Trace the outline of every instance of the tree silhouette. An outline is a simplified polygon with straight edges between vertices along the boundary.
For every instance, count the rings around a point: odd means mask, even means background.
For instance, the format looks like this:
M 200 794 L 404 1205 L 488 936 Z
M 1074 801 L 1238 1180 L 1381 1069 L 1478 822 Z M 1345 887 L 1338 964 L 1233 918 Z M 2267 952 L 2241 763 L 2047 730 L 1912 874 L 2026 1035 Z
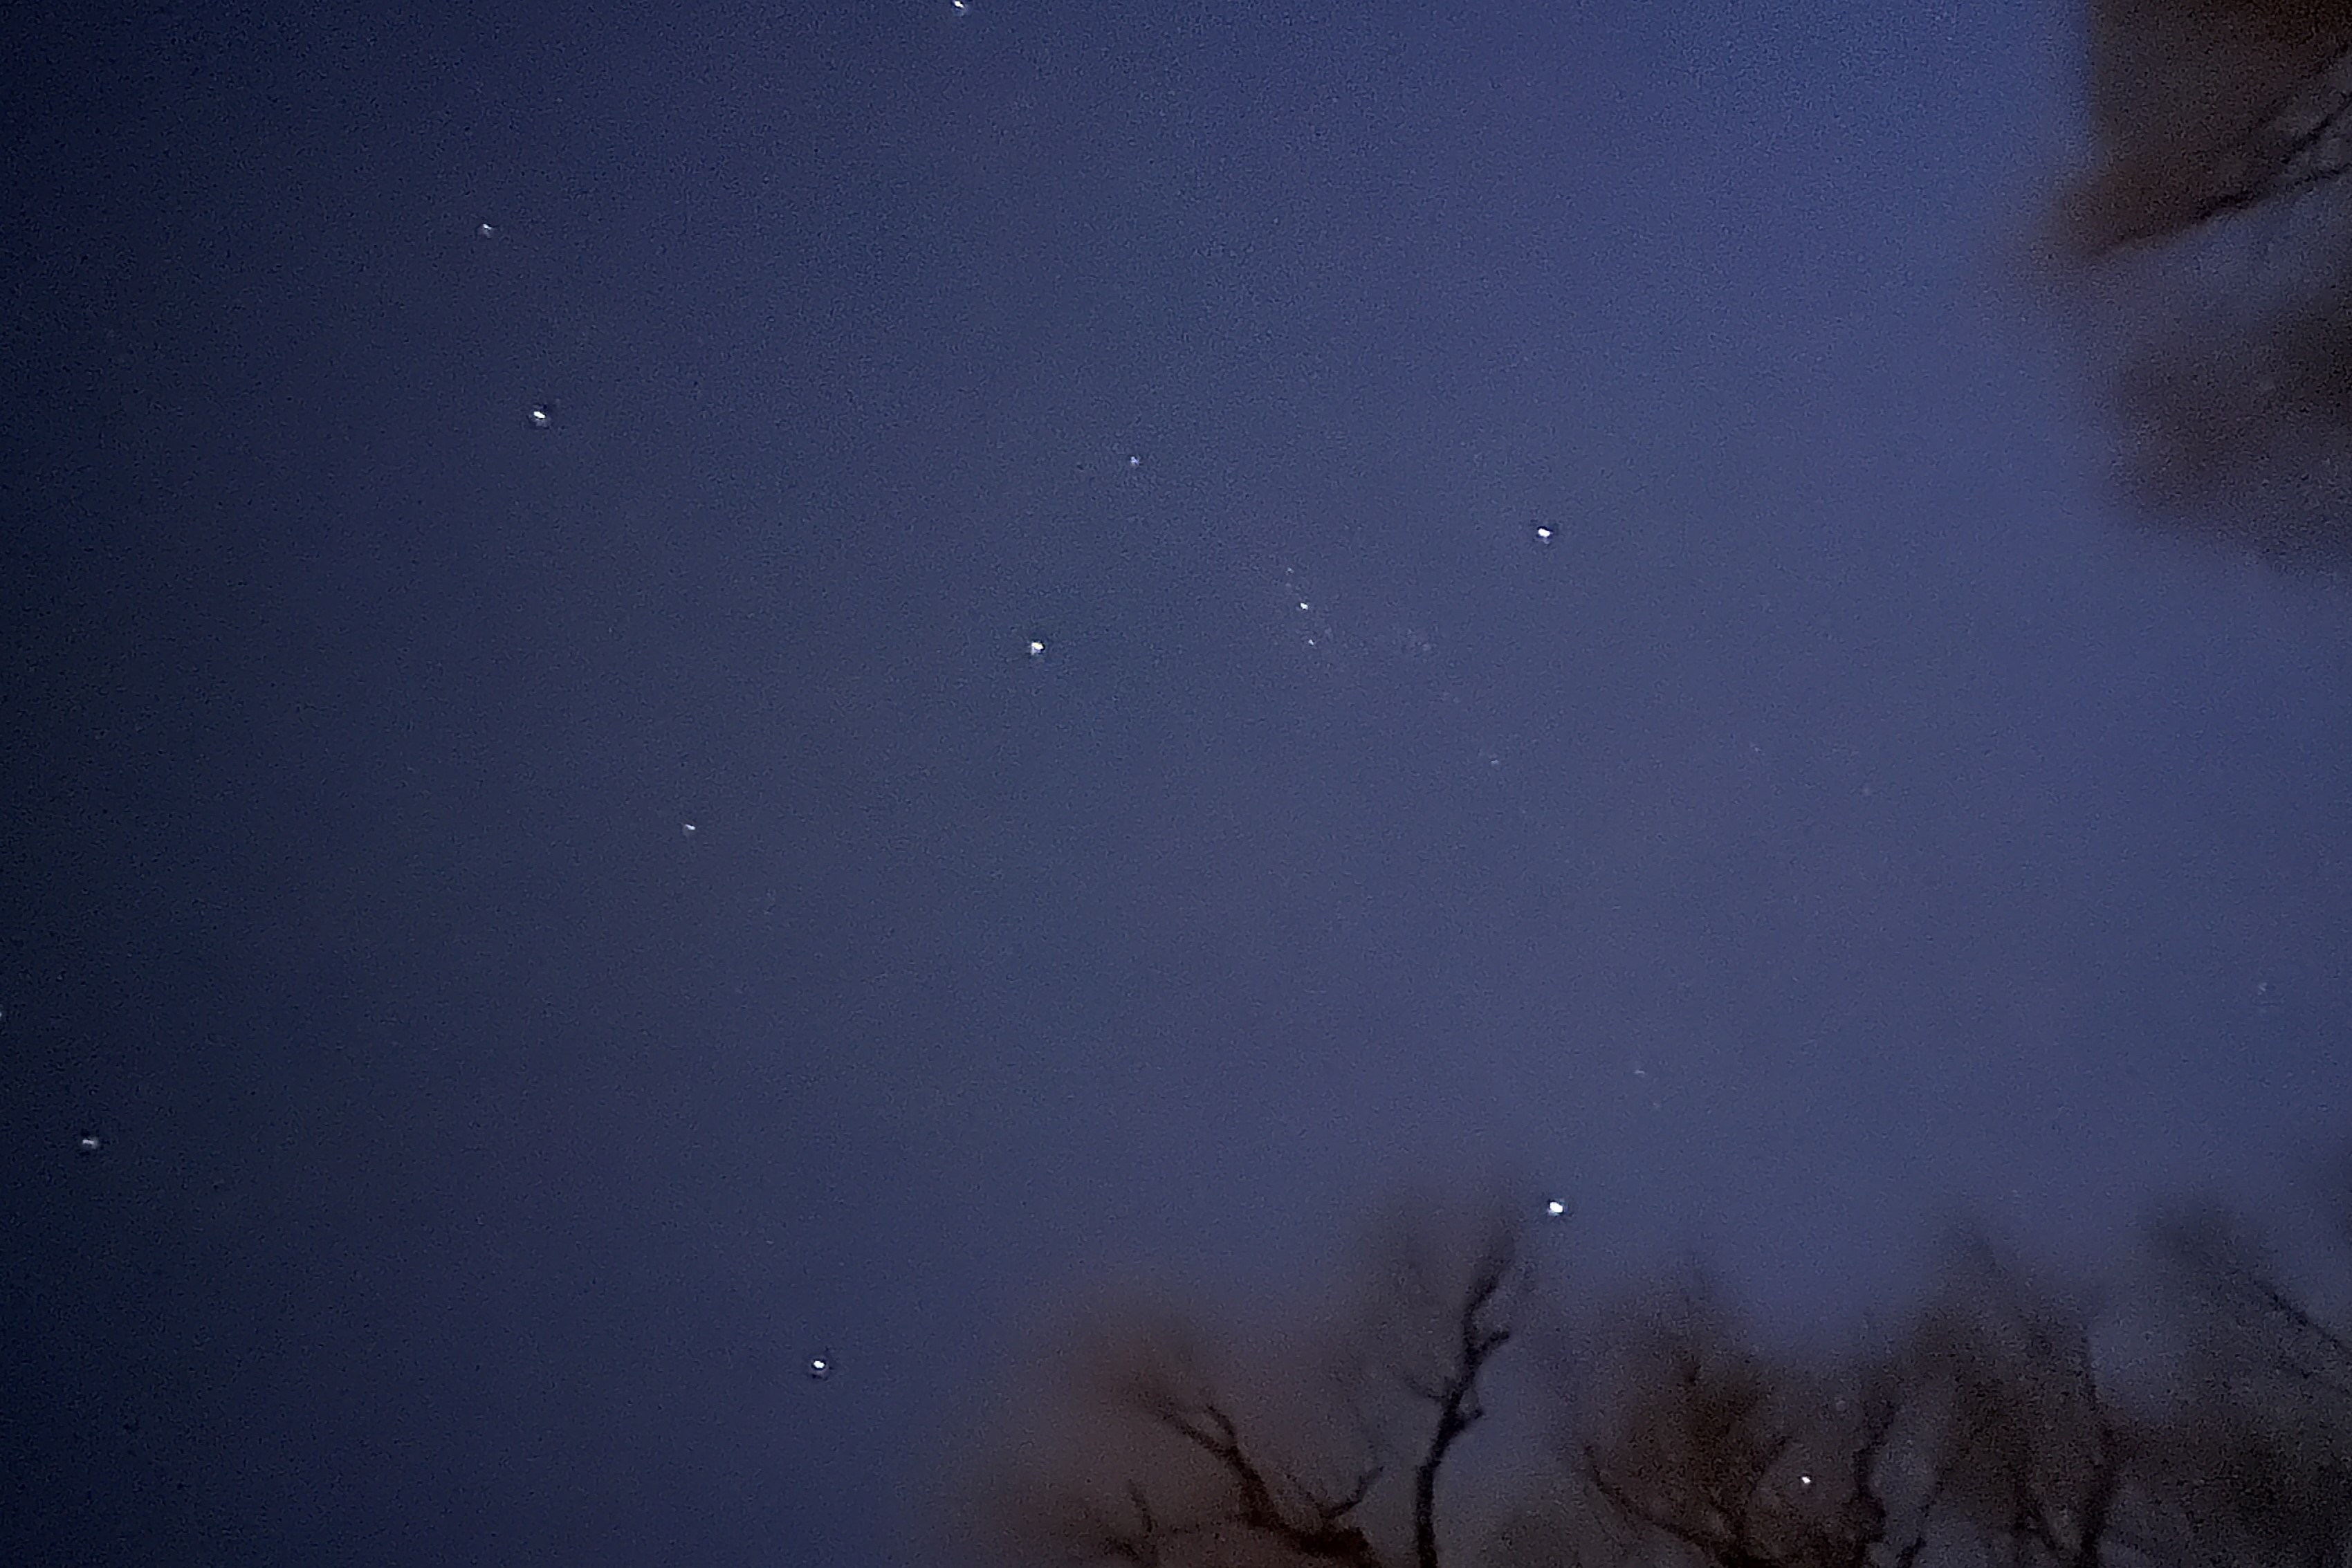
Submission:
M 2091 0 L 2086 19 L 2090 161 L 2058 190 L 2048 217 L 2048 254 L 2077 279 L 2089 280 L 2116 360 L 2111 389 L 2116 412 L 2132 435 L 2131 476 L 2142 498 L 2223 537 L 2280 557 L 2339 560 L 2352 546 L 2352 233 L 2340 179 L 2352 165 L 2352 4 L 2345 0 Z
M 1346 1330 L 1321 1345 L 1292 1343 L 1289 1367 L 1220 1355 L 1196 1323 L 1162 1307 L 1129 1303 L 1105 1311 L 1074 1356 L 1079 1374 L 1043 1425 L 1015 1441 L 1021 1458 L 983 1479 L 981 1531 L 1013 1555 L 1040 1551 L 1065 1561 L 1128 1563 L 1145 1568 L 1336 1564 L 1349 1568 L 1440 1568 L 1440 1481 L 1462 1438 L 1485 1417 L 1482 1388 L 1495 1359 L 1509 1343 L 1531 1280 L 1527 1256 L 1529 1206 L 1512 1202 L 1489 1207 L 1464 1247 L 1426 1225 L 1393 1225 L 1374 1254 L 1372 1278 Z M 1376 1546 L 1375 1534 L 1404 1536 L 1402 1550 Z M 1402 1511 L 1404 1529 L 1383 1530 L 1381 1515 Z
M 2087 19 L 2093 162 L 2062 192 L 2055 235 L 2074 256 L 2095 259 L 2131 246 L 2162 243 L 2232 215 L 2282 204 L 2334 181 L 2352 164 L 2352 5 L 2338 0 L 2093 0 Z
M 2122 1499 L 2126 1453 L 2125 1426 L 2095 1371 L 2088 1308 L 2002 1259 L 1980 1235 L 1957 1237 L 1939 1292 L 1920 1312 L 1911 1332 L 1907 1375 L 1912 1397 L 1930 1406 L 1936 1494 L 1975 1535 L 2000 1542 L 2012 1562 L 2033 1561 L 2086 1568 L 2104 1561 Z
M 1956 1236 L 1934 1289 L 1882 1339 L 1833 1354 L 1774 1353 L 1705 1281 L 1683 1277 L 1567 1318 L 1539 1313 L 1521 1218 L 1492 1216 L 1451 1236 L 1433 1222 L 1392 1230 L 1341 1333 L 1290 1339 L 1254 1362 L 1213 1345 L 1192 1319 L 1129 1306 L 1097 1319 L 1066 1400 L 999 1441 L 962 1531 L 1016 1562 L 1121 1563 L 1142 1568 L 1931 1568 L 1947 1561 L 2048 1568 L 2190 1563 L 2333 1568 L 2352 1558 L 2352 1338 L 2296 1300 L 2242 1230 L 2211 1215 L 2189 1211 L 2152 1228 L 2167 1356 L 2124 1379 L 2097 1352 L 2104 1295 L 2062 1285 L 1972 1233 Z M 1477 1487 L 1454 1472 L 1505 1366 L 1549 1415 L 1551 1457 L 1535 1441 L 1504 1492 L 1489 1444 Z M 1535 1322 L 1551 1354 L 1505 1359 Z M 1486 1506 L 1483 1530 L 1456 1516 L 1465 1500 Z
M 1702 1285 L 1683 1284 L 1622 1313 L 1613 1328 L 1612 1396 L 1603 1403 L 1602 1430 L 1582 1447 L 1586 1471 L 1596 1492 L 1622 1515 L 1721 1568 L 1766 1568 L 1773 1564 L 1845 1568 L 1914 1563 L 1924 1545 L 1924 1499 L 1905 1500 L 1890 1447 L 1905 1415 L 1905 1390 L 1896 1366 L 1866 1363 L 1825 1373 L 1772 1358 L 1744 1343 L 1739 1325 Z
M 2294 1300 L 2279 1283 L 2261 1248 L 2228 1218 L 2210 1209 L 2177 1211 L 2154 1227 L 2154 1247 L 2183 1330 L 2174 1408 L 2150 1439 L 2163 1522 L 2179 1557 L 2194 1561 L 2293 1564 L 2340 1564 L 2352 1546 L 2352 1343 Z

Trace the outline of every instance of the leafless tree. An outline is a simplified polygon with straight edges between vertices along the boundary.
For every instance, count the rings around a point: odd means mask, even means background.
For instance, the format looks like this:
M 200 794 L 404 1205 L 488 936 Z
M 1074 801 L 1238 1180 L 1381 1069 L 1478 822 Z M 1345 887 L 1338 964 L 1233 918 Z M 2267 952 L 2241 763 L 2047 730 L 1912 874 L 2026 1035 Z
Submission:
M 1049 1436 L 1022 1440 L 1026 1461 L 990 1478 L 992 1533 L 1015 1552 L 1045 1552 L 1066 1561 L 1128 1563 L 1139 1568 L 1383 1568 L 1392 1561 L 1441 1568 L 1440 1485 L 1463 1437 L 1485 1417 L 1482 1393 L 1493 1362 L 1508 1343 L 1527 1289 L 1526 1225 L 1506 1210 L 1479 1233 L 1465 1264 L 1444 1267 L 1444 1239 L 1402 1239 L 1381 1255 L 1378 1291 L 1329 1354 L 1292 1353 L 1307 1370 L 1218 1365 L 1195 1327 L 1172 1314 L 1129 1311 L 1124 1327 L 1094 1336 L 1075 1408 L 1056 1413 Z M 1400 1503 L 1409 1515 L 1409 1532 L 1381 1528 Z M 1381 1499 L 1391 1490 L 1402 1492 L 1384 1513 Z M 1402 1550 L 1377 1542 L 1407 1532 Z
M 2273 555 L 2340 560 L 2352 551 L 2352 215 L 2341 177 L 2352 167 L 2352 0 L 2091 0 L 2086 19 L 2091 158 L 2052 203 L 2049 254 L 2091 290 L 2115 355 L 2116 408 L 2134 439 L 2132 475 L 2145 498 Z
M 2176 1212 L 2155 1228 L 2155 1247 L 2183 1332 L 2170 1407 L 2152 1431 L 2150 1466 L 2180 1557 L 2202 1562 L 2336 1568 L 2352 1550 L 2352 1341 L 2283 1287 L 2263 1251 L 2240 1225 L 2210 1210 Z
M 2094 162 L 2063 191 L 2056 211 L 2056 235 L 2070 254 L 2088 259 L 2171 239 L 2226 217 L 2284 202 L 2331 181 L 2352 165 L 2352 6 L 2342 0 L 2093 0 L 2086 17 Z
M 1444 1568 L 1477 1544 L 1493 1568 L 1935 1568 L 1947 1561 L 2032 1568 L 2139 1568 L 2139 1564 L 2336 1568 L 2352 1559 L 2352 1336 L 2299 1300 L 2237 1228 L 2210 1216 L 2174 1217 L 2154 1231 L 2165 1286 L 2137 1322 L 2156 1335 L 2123 1386 L 2098 1352 L 2103 1297 L 2065 1286 L 1971 1234 L 1958 1238 L 1934 1289 L 1882 1339 L 1836 1354 L 1770 1351 L 1711 1288 L 1685 1279 L 1585 1314 L 1549 1342 L 1529 1287 L 1528 1228 L 1508 1213 L 1446 1226 L 1398 1226 L 1371 1254 L 1373 1291 L 1330 1337 L 1298 1337 L 1254 1361 L 1226 1351 L 1186 1316 L 1132 1308 L 1097 1319 L 1084 1348 L 1056 1355 L 1079 1396 L 1011 1433 L 983 1486 L 992 1536 L 1022 1562 L 1121 1563 L 1139 1568 Z M 1524 1471 L 1525 1492 L 1464 1489 L 1464 1440 L 1484 1422 L 1498 1356 L 1525 1337 L 1555 1343 L 1559 1380 L 1545 1396 L 1562 1464 Z M 1470 1497 L 1493 1506 L 1497 1527 L 1475 1537 L 1450 1512 Z
M 1924 1550 L 1932 1487 L 1906 1460 L 1913 1446 L 1900 1365 L 1888 1360 L 1823 1371 L 1772 1357 L 1747 1342 L 1738 1323 L 1705 1286 L 1685 1283 L 1626 1310 L 1608 1336 L 1616 1345 L 1608 1387 L 1596 1406 L 1599 1430 L 1583 1444 L 1582 1465 L 1593 1490 L 1624 1518 L 1719 1568 L 1907 1568 Z
M 1909 1354 L 1913 1397 L 1932 1407 L 1937 1494 L 1982 1539 L 2001 1543 L 2012 1563 L 2041 1563 L 2058 1568 L 2095 1568 L 2117 1535 L 2127 1476 L 2129 1424 L 2102 1385 L 2093 1348 L 2089 1304 L 2032 1275 L 1979 1234 L 1956 1237 L 1942 1287 L 1915 1321 Z
M 1374 1363 L 1423 1410 L 1426 1431 L 1411 1474 L 1412 1561 L 1418 1568 L 1439 1568 L 1436 1497 L 1441 1472 L 1460 1440 L 1486 1416 L 1479 1386 L 1492 1361 L 1509 1341 L 1532 1279 L 1526 1257 L 1528 1204 L 1514 1197 L 1490 1202 L 1472 1221 L 1474 1239 L 1465 1260 L 1422 1221 L 1410 1216 L 1394 1225 L 1376 1254 L 1375 1271 L 1383 1278 L 1366 1337 Z
M 1271 1397 L 1270 1377 L 1242 1379 L 1192 1323 L 1172 1311 L 1132 1303 L 1108 1312 L 1070 1355 L 1068 1396 L 1003 1446 L 1013 1461 L 992 1476 L 986 1531 L 1008 1551 L 1070 1561 L 1126 1563 L 1147 1568 L 1232 1563 L 1235 1568 L 1313 1563 L 1370 1568 L 1380 1562 L 1356 1517 L 1385 1468 L 1374 1434 L 1353 1416 L 1342 1374 L 1318 1359 L 1287 1372 L 1280 1397 Z

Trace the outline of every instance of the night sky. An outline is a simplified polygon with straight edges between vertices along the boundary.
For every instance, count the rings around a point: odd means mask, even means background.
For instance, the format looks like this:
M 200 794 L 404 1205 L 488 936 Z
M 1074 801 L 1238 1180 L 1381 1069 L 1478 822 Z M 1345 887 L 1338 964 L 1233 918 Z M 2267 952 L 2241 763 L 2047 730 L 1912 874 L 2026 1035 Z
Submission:
M 1900 1297 L 1936 1225 L 1961 1210 L 2073 1260 L 2104 1259 L 2165 1193 L 2212 1188 L 2282 1212 L 2342 1134 L 2352 1076 L 2352 597 L 2133 517 L 2088 354 L 2018 259 L 2050 183 L 2081 148 L 2077 16 L 2059 5 L 1356 7 L 918 1 L 774 8 L 10 7 L 0 20 L 0 1561 L 171 1563 L 934 1563 L 919 1502 L 993 1367 L 1094 1283 L 1150 1270 L 1231 1299 L 1312 1279 L 1391 1190 L 1515 1170 L 1575 1200 L 1574 1269 L 1601 1277 L 1696 1249 L 1774 1322 L 1821 1326 Z

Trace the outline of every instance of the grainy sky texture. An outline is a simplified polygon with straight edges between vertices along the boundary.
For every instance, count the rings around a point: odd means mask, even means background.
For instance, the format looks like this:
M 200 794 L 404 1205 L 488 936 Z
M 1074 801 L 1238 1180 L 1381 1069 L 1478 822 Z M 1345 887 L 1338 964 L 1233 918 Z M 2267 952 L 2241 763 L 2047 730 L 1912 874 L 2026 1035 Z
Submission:
M 169 1563 L 929 1563 L 907 1505 L 995 1359 L 1075 1288 L 1135 1268 L 1234 1290 L 1312 1273 L 1391 1186 L 1517 1166 L 1577 1199 L 1576 1267 L 1597 1275 L 1696 1246 L 1785 1322 L 1832 1322 L 1901 1288 L 1927 1227 L 1965 1207 L 2043 1247 L 2098 1256 L 2157 1194 L 2198 1185 L 2273 1197 L 2342 1133 L 2352 1030 L 2352 608 L 2341 592 L 2138 528 L 2116 502 L 2084 373 L 2009 260 L 2080 139 L 2076 17 L 2053 5 L 1331 7 L 914 1 L 814 6 L 9 8 L 0 109 L 0 1560 Z

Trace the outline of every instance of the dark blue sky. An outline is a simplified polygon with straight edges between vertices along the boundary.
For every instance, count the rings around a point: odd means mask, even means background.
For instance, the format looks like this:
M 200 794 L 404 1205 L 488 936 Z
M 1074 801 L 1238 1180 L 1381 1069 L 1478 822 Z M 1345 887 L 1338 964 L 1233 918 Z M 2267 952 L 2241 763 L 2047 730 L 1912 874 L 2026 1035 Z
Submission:
M 1521 1167 L 1578 1198 L 1577 1269 L 1605 1275 L 1696 1244 L 1782 1322 L 1838 1322 L 1900 1290 L 1936 1220 L 1966 1207 L 2042 1247 L 2098 1256 L 2158 1194 L 2207 1185 L 2277 1205 L 2345 1131 L 2352 611 L 2339 591 L 2149 535 L 2115 503 L 2087 378 L 2008 259 L 2078 133 L 2073 16 L 2059 7 L 1475 6 L 1454 12 L 940 2 L 797 8 L 148 9 L 6 13 L 0 413 L 0 1112 L 7 1134 L 0 1557 L 161 1563 L 924 1563 L 902 1511 L 982 1373 L 1072 1289 L 1139 1267 L 1230 1289 L 1309 1276 L 1391 1187 Z

